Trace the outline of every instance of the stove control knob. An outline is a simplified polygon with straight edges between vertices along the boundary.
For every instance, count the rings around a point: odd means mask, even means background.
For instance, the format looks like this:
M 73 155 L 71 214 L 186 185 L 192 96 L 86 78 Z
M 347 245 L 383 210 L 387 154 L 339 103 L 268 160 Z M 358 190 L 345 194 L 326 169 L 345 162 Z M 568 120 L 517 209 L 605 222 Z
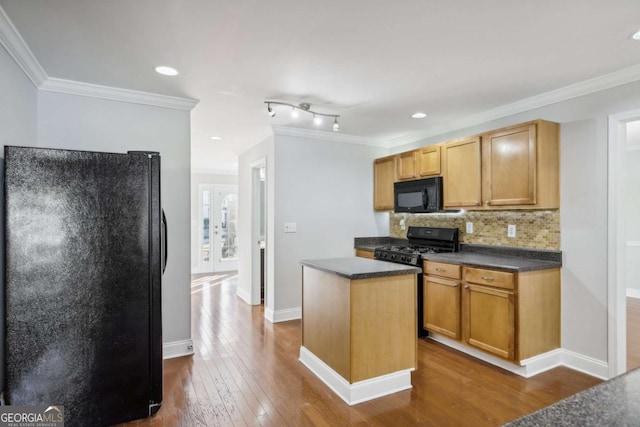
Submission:
M 395 259 L 394 260 L 398 257 L 394 254 L 392 254 L 391 257 L 391 259 Z

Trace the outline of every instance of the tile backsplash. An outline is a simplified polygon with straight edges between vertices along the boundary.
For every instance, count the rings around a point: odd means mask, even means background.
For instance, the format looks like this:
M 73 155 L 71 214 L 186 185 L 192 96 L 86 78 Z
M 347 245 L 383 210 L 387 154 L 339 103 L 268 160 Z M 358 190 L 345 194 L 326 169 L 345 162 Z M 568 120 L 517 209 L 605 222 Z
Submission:
M 478 244 L 552 250 L 560 250 L 560 212 L 557 208 L 552 210 L 520 210 L 498 211 L 466 211 L 459 213 L 419 214 L 390 213 L 390 236 L 395 237 L 406 237 L 406 229 L 411 226 L 455 227 L 459 229 L 459 243 Z M 516 238 L 507 238 L 507 227 L 510 223 L 516 226 Z M 466 234 L 466 222 L 472 222 L 474 230 L 472 234 Z M 404 219 L 406 228 L 402 231 L 400 223 Z

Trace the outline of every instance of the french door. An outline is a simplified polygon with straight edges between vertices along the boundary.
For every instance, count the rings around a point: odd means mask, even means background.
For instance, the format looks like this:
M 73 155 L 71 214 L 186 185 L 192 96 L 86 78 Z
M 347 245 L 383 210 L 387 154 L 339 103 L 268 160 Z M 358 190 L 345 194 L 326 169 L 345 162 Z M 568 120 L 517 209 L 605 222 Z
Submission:
M 200 184 L 199 189 L 199 269 L 200 273 L 209 272 L 237 270 L 237 200 L 237 185 L 210 185 Z

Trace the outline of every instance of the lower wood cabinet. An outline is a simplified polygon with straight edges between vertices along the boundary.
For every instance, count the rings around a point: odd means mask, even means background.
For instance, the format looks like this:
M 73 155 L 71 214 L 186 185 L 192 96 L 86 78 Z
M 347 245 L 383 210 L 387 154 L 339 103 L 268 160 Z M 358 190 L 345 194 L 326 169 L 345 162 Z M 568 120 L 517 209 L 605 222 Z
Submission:
M 456 340 L 461 340 L 464 344 L 516 363 L 560 347 L 560 269 L 554 269 L 523 272 L 512 272 L 454 265 L 425 261 L 423 268 L 426 273 L 424 277 L 424 327 L 428 330 Z

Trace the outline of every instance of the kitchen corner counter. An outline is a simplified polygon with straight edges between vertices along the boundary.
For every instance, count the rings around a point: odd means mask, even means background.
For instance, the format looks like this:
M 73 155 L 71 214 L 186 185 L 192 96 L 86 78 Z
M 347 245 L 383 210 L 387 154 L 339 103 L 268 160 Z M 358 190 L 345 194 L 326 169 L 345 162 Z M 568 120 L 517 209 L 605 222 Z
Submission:
M 352 280 L 401 275 L 414 274 L 418 274 L 422 272 L 422 268 L 383 261 L 376 260 L 359 257 L 345 257 L 343 258 L 336 258 L 309 260 L 303 260 L 299 262 L 303 265 L 314 268 L 325 272 L 332 273 L 344 278 Z
M 474 267 L 498 269 L 514 272 L 521 272 L 561 268 L 562 264 L 561 262 L 509 256 L 493 255 L 470 252 L 456 252 L 452 253 L 429 254 L 422 257 L 426 260 Z
M 640 368 L 629 372 L 602 383 L 575 395 L 505 425 L 511 427 L 566 426 L 594 427 L 599 426 L 625 426 L 638 425 L 640 418 Z

